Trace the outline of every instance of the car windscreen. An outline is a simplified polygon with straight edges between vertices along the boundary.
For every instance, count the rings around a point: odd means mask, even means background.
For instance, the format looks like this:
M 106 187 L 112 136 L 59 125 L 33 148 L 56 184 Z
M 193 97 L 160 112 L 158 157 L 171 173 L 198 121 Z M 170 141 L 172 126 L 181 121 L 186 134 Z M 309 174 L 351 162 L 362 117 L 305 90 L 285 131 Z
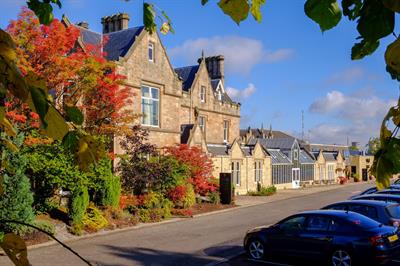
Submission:
M 390 205 L 386 207 L 386 209 L 388 213 L 391 217 L 396 219 L 400 219 L 400 205 L 398 204 L 392 204 L 394 205 Z
M 351 224 L 352 224 L 360 228 L 369 228 L 376 227 L 380 225 L 380 223 L 367 217 L 363 215 L 358 214 L 349 212 L 349 215 L 345 217 L 345 220 Z

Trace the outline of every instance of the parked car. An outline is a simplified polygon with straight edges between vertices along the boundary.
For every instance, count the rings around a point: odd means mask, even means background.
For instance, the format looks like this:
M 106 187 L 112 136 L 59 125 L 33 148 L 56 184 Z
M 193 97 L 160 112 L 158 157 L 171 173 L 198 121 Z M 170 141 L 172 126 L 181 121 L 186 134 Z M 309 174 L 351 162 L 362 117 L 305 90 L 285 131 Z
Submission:
M 372 187 L 370 188 L 369 188 L 362 192 L 356 195 L 351 196 L 349 199 L 353 199 L 355 197 L 362 195 L 372 194 L 377 192 L 378 191 L 377 187 Z M 398 185 L 391 185 L 388 189 L 396 190 L 400 190 L 400 184 L 396 184 Z
M 399 227 L 400 223 L 400 205 L 396 203 L 388 202 L 384 201 L 366 200 L 349 200 L 331 204 L 324 207 L 322 209 L 340 210 L 349 211 L 355 212 L 366 216 L 383 224 L 388 225 Z
M 373 193 L 375 194 L 370 194 L 353 197 L 352 200 L 373 200 L 380 201 L 391 202 L 400 204 L 400 195 L 388 194 L 381 194 Z
M 400 185 L 400 178 L 397 179 L 393 182 L 393 184 Z
M 398 189 L 385 189 L 375 192 L 377 194 L 387 194 L 400 195 L 400 190 Z
M 313 211 L 308 211 L 290 216 L 270 227 L 259 227 L 252 230 L 248 231 L 244 239 L 244 246 L 250 258 L 255 259 L 261 259 L 276 256 L 300 258 L 310 260 L 316 259 L 324 264 L 333 265 L 362 265 L 371 264 L 376 265 L 380 263 L 385 262 L 400 252 L 400 243 L 397 228 L 384 225 L 361 214 L 349 211 L 327 210 L 317 210 Z

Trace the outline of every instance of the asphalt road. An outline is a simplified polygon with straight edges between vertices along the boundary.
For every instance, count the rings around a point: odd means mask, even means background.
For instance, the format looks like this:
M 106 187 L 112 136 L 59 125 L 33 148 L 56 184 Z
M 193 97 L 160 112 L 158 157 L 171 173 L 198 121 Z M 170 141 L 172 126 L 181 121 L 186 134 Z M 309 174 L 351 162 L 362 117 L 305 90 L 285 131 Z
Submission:
M 69 243 L 71 247 L 93 263 L 106 266 L 119 265 L 207 265 L 241 252 L 243 236 L 247 230 L 257 226 L 271 224 L 295 212 L 319 208 L 329 203 L 346 199 L 351 195 L 372 185 L 369 184 L 358 184 L 349 186 L 342 186 L 337 189 L 278 201 L 246 208 L 237 209 L 227 212 L 194 218 L 172 223 L 158 225 L 85 239 Z M 29 251 L 29 260 L 33 266 L 71 265 L 75 266 L 84 265 L 80 260 L 58 245 L 40 248 Z M 0 257 L 0 265 L 12 265 L 6 257 Z

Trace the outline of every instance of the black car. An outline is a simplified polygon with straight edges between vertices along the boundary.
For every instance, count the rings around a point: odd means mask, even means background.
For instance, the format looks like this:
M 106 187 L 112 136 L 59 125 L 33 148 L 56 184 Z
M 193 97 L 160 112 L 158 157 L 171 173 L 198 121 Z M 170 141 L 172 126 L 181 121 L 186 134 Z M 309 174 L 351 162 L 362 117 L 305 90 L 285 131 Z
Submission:
M 397 203 L 388 202 L 384 201 L 366 200 L 348 200 L 350 201 L 337 202 L 324 207 L 322 209 L 340 210 L 356 212 L 366 216 L 383 224 L 388 225 L 399 227 L 400 223 L 400 205 Z
M 372 194 L 377 192 L 378 190 L 378 188 L 376 187 L 371 187 L 356 195 L 351 196 L 349 199 L 352 199 L 358 196 L 363 195 Z M 395 184 L 391 185 L 388 189 L 393 190 L 399 190 L 400 192 L 400 184 Z
M 371 200 L 382 201 L 398 203 L 400 204 L 400 195 L 388 194 L 378 194 L 374 193 L 376 194 L 370 194 L 353 197 L 352 200 Z
M 323 264 L 334 265 L 364 265 L 369 264 L 376 265 L 380 263 L 388 261 L 400 252 L 400 242 L 397 228 L 390 226 L 386 226 L 363 215 L 353 212 L 348 211 L 326 210 L 316 210 L 314 211 L 309 211 L 290 216 L 274 225 L 267 227 L 259 227 L 252 230 L 248 231 L 244 239 L 244 246 L 250 258 L 255 259 L 259 259 L 271 257 L 290 257 L 298 259 L 317 260 Z

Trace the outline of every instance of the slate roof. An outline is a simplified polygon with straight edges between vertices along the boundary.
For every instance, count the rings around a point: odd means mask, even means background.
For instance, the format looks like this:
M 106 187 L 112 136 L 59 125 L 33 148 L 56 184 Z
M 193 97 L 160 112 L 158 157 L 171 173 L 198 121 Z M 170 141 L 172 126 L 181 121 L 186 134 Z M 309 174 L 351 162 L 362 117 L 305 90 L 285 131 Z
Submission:
M 252 156 L 252 151 L 251 147 L 245 146 L 241 146 L 241 148 L 245 156 Z
M 262 129 L 264 130 L 259 129 L 250 129 L 252 133 L 252 136 L 258 138 L 262 138 L 263 134 L 261 133 L 264 131 L 264 134 L 268 136 L 268 135 L 270 131 L 269 129 Z M 294 137 L 288 134 L 281 131 L 277 131 L 273 130 L 272 131 L 273 138 L 293 138 L 294 140 Z M 245 136 L 248 130 L 249 129 L 241 129 L 240 132 L 240 136 Z
M 349 152 L 350 156 L 357 156 L 362 155 L 362 151 L 354 150 L 350 150 L 349 148 Z
M 108 40 L 104 47 L 104 52 L 106 52 L 106 58 L 109 60 L 117 60 L 121 57 L 125 56 L 128 51 L 133 44 L 136 38 L 142 31 L 144 27 L 140 25 L 140 27 L 129 28 L 125 30 L 122 30 L 105 34 L 106 39 L 108 36 Z
M 292 147 L 295 140 L 294 138 L 283 138 L 263 139 L 259 139 L 253 138 L 249 141 L 249 145 L 255 145 L 257 141 L 258 140 L 261 145 L 266 149 L 275 149 L 290 150 Z
M 88 29 L 79 26 L 75 26 L 80 30 L 81 33 L 82 41 L 87 44 L 97 45 L 101 45 L 102 35 L 96 32 L 94 32 Z
M 211 79 L 211 84 L 213 89 L 216 90 L 218 85 L 220 81 L 220 79 L 213 79 L 212 81 Z
M 181 144 L 187 144 L 188 140 L 190 136 L 190 130 L 195 126 L 192 124 L 184 124 L 182 125 L 181 126 Z
M 178 68 L 175 69 L 175 71 L 182 80 L 183 84 L 182 89 L 187 92 L 191 87 L 195 78 L 195 76 L 199 68 L 199 65 L 192 65 L 194 66 L 189 66 Z
M 299 155 L 300 163 L 303 164 L 313 164 L 314 162 L 314 158 L 312 158 L 312 156 L 305 151 L 304 150 L 300 150 L 300 157 Z
M 331 152 L 323 152 L 323 155 L 326 161 L 336 161 L 337 155 L 337 153 Z
M 212 145 L 208 144 L 207 147 L 208 151 L 212 154 L 218 156 L 227 156 L 229 155 L 228 150 L 229 152 L 229 146 L 227 145 Z
M 291 160 L 285 155 L 281 152 L 282 151 L 272 149 L 267 149 L 267 152 L 270 154 L 271 158 L 272 164 L 292 164 Z

